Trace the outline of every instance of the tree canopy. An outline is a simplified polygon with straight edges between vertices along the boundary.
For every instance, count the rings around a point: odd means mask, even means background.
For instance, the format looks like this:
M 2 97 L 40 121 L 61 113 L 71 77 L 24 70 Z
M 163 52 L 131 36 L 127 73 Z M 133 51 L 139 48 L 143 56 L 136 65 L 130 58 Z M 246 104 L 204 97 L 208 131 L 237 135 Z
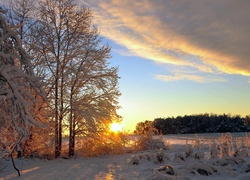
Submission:
M 149 127 L 153 127 L 157 129 L 160 133 L 165 134 L 178 134 L 201 133 L 214 133 L 237 132 L 243 132 L 247 130 L 248 120 L 248 115 L 246 118 L 242 118 L 242 117 L 238 115 L 234 115 L 234 116 L 224 114 L 220 115 L 212 114 L 208 114 L 204 113 L 206 114 L 189 115 L 173 117 L 163 118 L 157 118 L 153 120 L 155 121 L 147 121 L 138 123 L 136 127 L 135 133 L 143 134 L 148 128 Z

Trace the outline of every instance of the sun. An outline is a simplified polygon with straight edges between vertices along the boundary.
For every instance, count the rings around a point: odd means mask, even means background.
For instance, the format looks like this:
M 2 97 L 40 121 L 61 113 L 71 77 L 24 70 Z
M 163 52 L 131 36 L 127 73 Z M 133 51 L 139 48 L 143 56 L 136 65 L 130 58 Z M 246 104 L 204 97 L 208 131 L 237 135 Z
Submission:
M 117 132 L 118 132 L 122 131 L 122 124 L 115 122 L 111 124 L 110 125 L 110 130 L 116 133 Z

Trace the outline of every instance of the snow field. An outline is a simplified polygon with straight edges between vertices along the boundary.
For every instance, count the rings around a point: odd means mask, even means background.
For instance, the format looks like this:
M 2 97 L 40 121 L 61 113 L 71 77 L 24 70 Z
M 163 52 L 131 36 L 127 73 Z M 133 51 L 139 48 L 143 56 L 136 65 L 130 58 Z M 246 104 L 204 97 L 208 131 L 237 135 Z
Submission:
M 214 139 L 196 137 L 183 139 L 171 138 L 167 135 L 161 137 L 165 143 L 165 147 L 158 148 L 154 149 L 155 146 L 151 144 L 151 149 L 116 155 L 106 155 L 95 157 L 86 158 L 80 157 L 73 159 L 57 159 L 48 161 L 39 159 L 26 159 L 16 160 L 16 163 L 22 174 L 21 177 L 17 178 L 17 174 L 13 168 L 10 161 L 2 160 L 4 168 L 0 174 L 0 179 L 48 179 L 95 179 L 103 179 L 138 180 L 143 179 L 154 180 L 167 179 L 180 180 L 184 179 L 197 180 L 202 179 L 206 180 L 211 179 L 220 180 L 224 179 L 231 180 L 246 180 L 250 179 L 250 167 L 249 148 L 247 145 L 247 137 L 235 138 L 227 134 Z M 155 137 L 159 146 L 159 137 Z

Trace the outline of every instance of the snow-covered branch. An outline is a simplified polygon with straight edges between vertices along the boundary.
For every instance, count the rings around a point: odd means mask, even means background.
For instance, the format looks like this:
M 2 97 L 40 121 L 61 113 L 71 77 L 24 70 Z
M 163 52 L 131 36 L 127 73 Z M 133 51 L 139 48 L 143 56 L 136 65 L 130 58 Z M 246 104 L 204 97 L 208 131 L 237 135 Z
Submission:
M 35 104 L 38 102 L 37 97 L 40 97 L 40 99 L 45 99 L 45 93 L 43 89 L 42 90 L 41 78 L 35 76 L 33 71 L 31 62 L 31 58 L 26 52 L 24 48 L 22 47 L 21 42 L 17 34 L 10 27 L 6 22 L 1 13 L 0 16 L 0 86 L 0 104 L 2 105 L 0 109 L 3 112 L 0 116 L 1 120 L 0 122 L 2 126 L 1 137 L 5 136 L 8 140 L 4 142 L 1 141 L 0 143 L 6 147 L 0 147 L 0 148 L 4 148 L 10 153 L 12 153 L 16 146 L 21 143 L 22 140 L 29 135 L 29 129 L 35 125 L 41 127 L 45 127 L 45 125 L 40 123 L 36 121 L 33 112 Z M 6 136 L 4 133 L 10 134 L 10 136 Z

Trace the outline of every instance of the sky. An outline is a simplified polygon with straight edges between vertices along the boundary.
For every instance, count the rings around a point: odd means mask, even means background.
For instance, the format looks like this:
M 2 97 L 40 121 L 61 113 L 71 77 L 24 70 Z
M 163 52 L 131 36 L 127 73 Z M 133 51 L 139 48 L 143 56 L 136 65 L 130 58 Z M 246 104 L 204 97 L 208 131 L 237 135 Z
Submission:
M 123 118 L 124 129 L 133 131 L 137 123 L 147 120 L 153 120 L 160 117 L 167 117 L 206 113 L 226 114 L 246 116 L 250 113 L 249 103 L 250 99 L 250 30 L 250 1 L 246 0 L 177 0 L 139 0 L 135 1 L 129 0 L 78 0 L 90 8 L 94 17 L 93 22 L 97 26 L 104 41 L 112 47 L 112 57 L 110 61 L 112 66 L 118 66 L 120 79 L 119 87 L 122 94 L 119 100 L 121 108 L 118 112 Z

